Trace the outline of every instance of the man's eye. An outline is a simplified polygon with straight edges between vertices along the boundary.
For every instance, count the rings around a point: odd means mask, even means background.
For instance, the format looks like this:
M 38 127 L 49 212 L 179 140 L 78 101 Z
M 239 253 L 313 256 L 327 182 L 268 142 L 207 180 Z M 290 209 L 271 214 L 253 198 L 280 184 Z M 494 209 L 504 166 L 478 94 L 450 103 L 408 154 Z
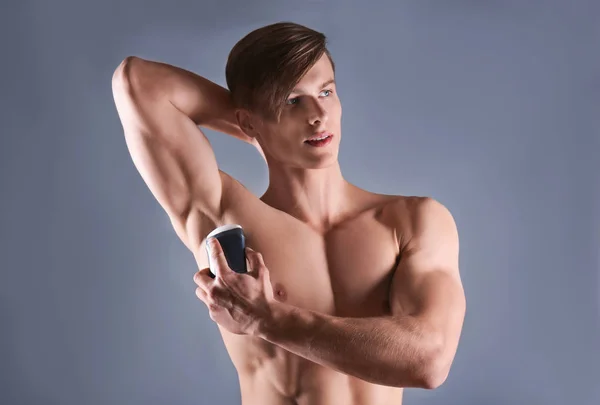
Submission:
M 330 90 L 324 90 L 320 93 L 326 93 L 326 92 L 329 94 L 326 94 L 326 97 L 330 95 L 331 95 L 332 91 Z
M 295 98 L 288 99 L 286 103 L 289 105 L 297 104 L 299 100 L 297 97 Z

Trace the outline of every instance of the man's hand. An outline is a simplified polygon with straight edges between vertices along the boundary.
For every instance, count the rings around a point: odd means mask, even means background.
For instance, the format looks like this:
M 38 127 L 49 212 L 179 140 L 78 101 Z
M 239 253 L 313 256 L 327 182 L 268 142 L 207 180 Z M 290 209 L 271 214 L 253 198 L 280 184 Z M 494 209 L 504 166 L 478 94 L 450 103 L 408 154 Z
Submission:
M 205 268 L 195 273 L 194 280 L 198 287 L 196 291 L 196 296 L 207 305 L 211 319 L 232 333 L 243 335 L 257 335 L 263 323 L 270 321 L 273 316 L 274 296 L 268 270 L 265 265 L 261 254 L 247 247 L 246 254 L 249 266 L 248 274 L 240 274 L 233 271 L 228 265 L 224 253 L 217 239 L 211 238 L 209 245 L 213 271 L 217 277 L 213 279 L 210 275 L 210 268 Z

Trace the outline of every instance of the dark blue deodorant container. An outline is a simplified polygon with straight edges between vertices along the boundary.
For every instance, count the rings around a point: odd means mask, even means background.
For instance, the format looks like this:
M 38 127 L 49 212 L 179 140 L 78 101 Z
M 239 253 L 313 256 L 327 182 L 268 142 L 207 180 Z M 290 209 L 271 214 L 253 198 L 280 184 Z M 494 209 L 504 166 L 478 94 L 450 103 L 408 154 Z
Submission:
M 207 244 L 211 238 L 217 239 L 221 246 L 230 268 L 237 273 L 246 273 L 247 271 L 245 249 L 245 236 L 241 226 L 236 224 L 227 224 L 219 227 L 210 232 L 206 239 Z M 211 272 L 214 276 L 213 266 L 211 262 L 210 254 L 207 250 Z

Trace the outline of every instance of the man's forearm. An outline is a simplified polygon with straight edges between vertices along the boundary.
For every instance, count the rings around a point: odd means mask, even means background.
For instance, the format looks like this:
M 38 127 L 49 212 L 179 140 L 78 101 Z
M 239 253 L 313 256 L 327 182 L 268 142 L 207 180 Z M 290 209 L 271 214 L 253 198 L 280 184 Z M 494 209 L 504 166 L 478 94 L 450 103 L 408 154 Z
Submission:
M 262 155 L 263 153 L 255 139 L 247 136 L 238 125 L 235 115 L 235 109 L 228 90 L 193 72 L 168 64 L 135 57 L 131 57 L 126 59 L 127 73 L 137 88 L 142 90 L 145 97 L 167 97 L 175 107 L 194 121 L 198 125 L 227 134 L 251 144 L 257 148 Z
M 347 318 L 331 316 L 284 304 L 278 303 L 275 307 L 273 320 L 264 325 L 258 336 L 304 358 L 372 383 L 389 386 L 430 388 L 433 380 L 432 360 L 435 354 L 435 346 L 419 321 L 409 316 L 400 318 L 387 316 L 364 318 Z

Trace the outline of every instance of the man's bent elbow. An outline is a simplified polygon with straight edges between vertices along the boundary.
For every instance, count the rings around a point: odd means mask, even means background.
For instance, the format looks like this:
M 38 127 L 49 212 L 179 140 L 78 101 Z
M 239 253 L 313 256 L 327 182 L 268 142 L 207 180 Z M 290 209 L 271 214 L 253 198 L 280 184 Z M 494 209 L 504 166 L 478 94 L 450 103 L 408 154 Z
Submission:
M 423 379 L 423 383 L 422 388 L 426 389 L 431 390 L 438 388 L 445 382 L 447 378 L 447 374 L 437 373 L 439 374 L 432 373 L 425 378 Z
M 135 56 L 128 56 L 119 64 L 113 73 L 112 78 L 112 84 L 113 92 L 117 91 L 121 91 L 130 92 L 131 90 L 133 76 L 134 70 L 137 71 L 141 62 L 144 60 Z
M 440 362 L 431 362 L 431 363 L 423 374 L 422 383 L 423 388 L 431 390 L 438 388 L 445 382 L 449 374 L 449 368 L 445 365 L 441 365 Z

